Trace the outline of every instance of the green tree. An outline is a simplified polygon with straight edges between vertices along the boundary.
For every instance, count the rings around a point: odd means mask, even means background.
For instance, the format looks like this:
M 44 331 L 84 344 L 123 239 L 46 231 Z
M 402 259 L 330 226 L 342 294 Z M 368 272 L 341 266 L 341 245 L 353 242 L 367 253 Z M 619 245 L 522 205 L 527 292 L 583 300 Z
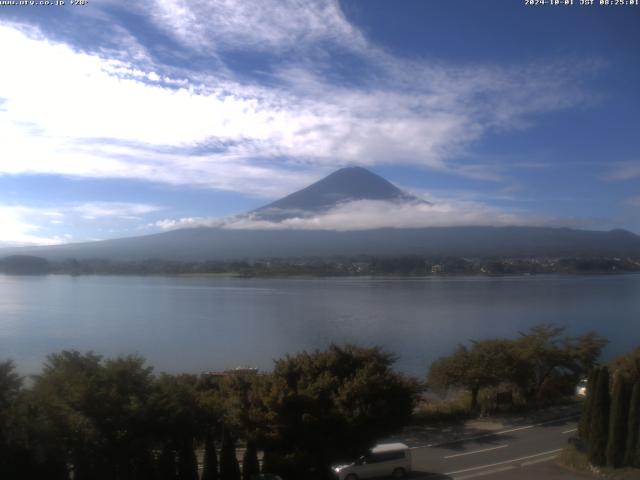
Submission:
M 248 442 L 257 442 L 263 430 L 262 425 L 264 418 L 261 385 L 264 381 L 263 377 L 255 374 L 235 374 L 223 379 L 220 385 L 221 407 L 223 411 L 222 422 L 227 430 L 237 438 L 243 438 Z
M 107 463 L 112 466 L 114 479 L 129 479 L 135 476 L 142 478 L 151 474 L 153 463 L 151 454 L 152 442 L 148 427 L 151 420 L 148 415 L 148 401 L 154 380 L 151 367 L 146 366 L 144 358 L 137 356 L 125 356 L 106 360 L 103 364 L 102 372 L 96 388 L 92 395 L 96 403 L 95 407 L 87 411 L 101 441 L 104 445 Z
M 174 375 L 163 373 L 158 377 L 149 400 L 149 415 L 153 420 L 152 425 L 154 437 L 159 447 L 173 450 L 184 461 L 187 457 L 187 451 L 192 448 L 195 442 L 204 438 L 206 431 L 206 426 L 202 420 L 204 416 L 197 388 L 199 379 L 195 376 L 186 374 Z
M 611 406 L 607 452 L 607 464 L 615 468 L 622 466 L 624 462 L 627 435 L 628 421 L 629 397 L 628 384 L 624 373 L 617 371 L 614 376 L 613 388 L 611 400 Z
M 226 429 L 235 437 L 245 439 L 246 447 L 243 457 L 242 478 L 248 480 L 253 476 L 260 473 L 257 455 L 257 445 L 265 443 L 265 429 L 263 423 L 265 422 L 264 407 L 262 396 L 262 386 L 264 378 L 255 374 L 249 373 L 245 374 L 236 374 L 225 378 L 221 383 L 221 394 L 224 413 L 223 420 Z
M 610 407 L 609 378 L 609 369 L 605 366 L 599 369 L 593 403 L 593 411 L 589 432 L 588 458 L 591 463 L 596 466 L 602 466 L 606 464 L 606 454 L 608 439 Z
M 594 393 L 597 381 L 598 370 L 594 368 L 589 374 L 586 389 L 586 397 L 583 404 L 583 408 L 578 427 L 578 434 L 583 440 L 588 442 L 591 417 L 593 412 L 593 407 Z
M 65 351 L 48 356 L 43 368 L 42 374 L 36 377 L 33 388 L 36 421 L 40 426 L 38 434 L 44 449 L 62 456 L 61 461 L 71 466 L 75 480 L 96 479 L 106 478 L 111 472 L 111 465 L 107 464 L 105 448 L 95 424 L 95 413 L 100 407 L 99 395 L 102 372 L 102 357 L 89 352 L 84 354 L 76 351 Z
M 193 444 L 186 442 L 182 444 L 178 453 L 178 480 L 198 480 L 198 466 Z
M 431 365 L 428 375 L 428 385 L 433 388 L 440 389 L 447 389 L 451 387 L 463 388 L 469 391 L 471 398 L 470 409 L 475 412 L 478 408 L 478 399 L 479 393 L 482 388 L 495 386 L 516 376 L 519 363 L 513 352 L 512 342 L 500 339 L 473 341 L 470 349 L 461 344 L 452 355 L 438 359 Z
M 305 352 L 277 360 L 272 374 L 262 386 L 264 409 L 265 448 L 275 461 L 279 458 L 289 464 L 290 477 L 310 479 L 322 477 L 334 462 L 351 458 L 363 453 L 379 439 L 398 430 L 407 423 L 411 415 L 417 394 L 416 382 L 390 370 L 395 358 L 377 348 L 361 348 L 349 345 L 343 347 L 332 345 L 325 351 Z
M 599 357 L 607 341 L 594 332 L 590 332 L 580 337 L 562 337 L 565 328 L 551 325 L 540 325 L 532 327 L 528 332 L 521 334 L 521 338 L 515 341 L 515 349 L 520 362 L 517 376 L 514 380 L 519 386 L 521 390 L 530 401 L 545 401 L 543 393 L 548 385 L 553 381 L 564 383 L 566 391 L 572 389 L 579 378 L 583 377 L 593 366 Z M 551 399 L 559 393 L 551 390 Z
M 219 467 L 215 441 L 215 433 L 221 431 L 222 422 L 225 410 L 225 394 L 221 394 L 221 382 L 219 378 L 204 374 L 198 379 L 197 392 L 198 407 L 201 413 L 201 424 L 204 434 L 204 454 L 202 480 L 219 480 Z
M 176 480 L 177 476 L 176 452 L 170 447 L 166 445 L 163 446 L 157 459 L 156 471 L 158 480 Z
M 282 455 L 268 449 L 263 451 L 262 465 L 261 471 L 262 473 L 279 474 L 283 474 L 282 464 L 284 460 Z
M 66 443 L 57 436 L 58 428 L 52 428 L 52 420 L 43 414 L 44 406 L 41 399 L 30 389 L 25 389 L 17 399 L 14 407 L 11 412 L 11 422 L 7 431 L 4 432 L 10 434 L 10 457 L 11 473 L 4 475 L 0 475 L 0 478 L 46 478 L 50 480 L 69 480 L 68 457 Z
M 633 387 L 630 401 L 627 431 L 627 437 L 624 463 L 629 466 L 640 466 L 640 457 L 638 454 L 640 435 L 640 380 L 633 385 Z
M 213 435 L 210 431 L 206 433 L 203 467 L 202 480 L 219 480 L 217 454 Z
M 633 383 L 640 381 L 640 347 L 637 347 L 636 349 L 615 359 L 611 364 L 611 368 L 616 371 L 623 371 Z
M 531 402 L 551 400 L 555 401 L 559 396 L 570 394 L 578 380 L 591 370 L 607 342 L 593 331 L 580 337 L 562 337 L 563 328 L 549 325 L 538 325 L 514 340 L 502 339 L 491 339 L 472 342 L 470 347 L 461 345 L 452 355 L 438 359 L 431 365 L 428 375 L 428 386 L 440 389 L 454 387 L 466 389 L 470 394 L 472 412 L 477 410 L 479 392 L 484 388 L 493 387 L 504 383 L 516 386 L 524 398 Z
M 240 480 L 241 478 L 240 470 L 236 454 L 236 445 L 235 440 L 227 428 L 223 432 L 223 436 L 220 457 L 220 480 Z
M 87 478 L 95 479 L 126 480 L 136 477 L 141 479 L 148 478 L 152 473 L 151 439 L 148 434 L 147 402 L 153 380 L 151 368 L 144 365 L 144 359 L 134 356 L 122 357 L 105 361 L 100 356 L 72 351 L 65 351 L 48 356 L 41 375 L 37 377 L 33 388 L 34 424 L 38 425 L 36 445 L 44 446 L 45 455 L 50 452 L 72 466 L 74 478 L 80 480 Z
M 256 445 L 252 440 L 247 443 L 245 451 L 243 456 L 242 479 L 245 480 L 251 480 L 256 475 L 260 473 L 259 461 L 258 461 Z
M 21 394 L 22 384 L 22 378 L 16 373 L 14 363 L 10 360 L 0 362 L 0 478 L 10 478 L 18 473 L 18 467 L 17 456 L 24 453 L 19 447 L 18 442 L 18 438 L 20 426 L 16 424 L 17 403 Z
M 563 345 L 567 352 L 570 361 L 568 368 L 572 373 L 584 376 L 593 369 L 601 355 L 603 348 L 610 342 L 595 331 L 591 331 L 578 337 L 565 337 L 563 340 Z
M 15 370 L 15 365 L 12 360 L 8 360 L 0 362 L 0 414 L 6 414 L 10 409 L 19 396 L 22 386 L 22 379 Z M 2 420 L 6 420 L 3 416 Z

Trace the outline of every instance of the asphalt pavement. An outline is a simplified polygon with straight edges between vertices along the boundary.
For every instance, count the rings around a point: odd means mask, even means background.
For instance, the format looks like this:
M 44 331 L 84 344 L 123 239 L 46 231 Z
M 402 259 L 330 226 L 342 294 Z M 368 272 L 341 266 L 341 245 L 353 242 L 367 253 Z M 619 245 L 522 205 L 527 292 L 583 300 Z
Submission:
M 414 471 L 411 478 L 417 480 L 435 480 L 446 479 L 461 480 L 482 477 L 488 480 L 523 479 L 568 480 L 590 478 L 568 472 L 555 465 L 555 461 L 571 436 L 576 434 L 578 416 L 574 415 L 564 418 L 510 428 L 438 445 L 411 448 Z

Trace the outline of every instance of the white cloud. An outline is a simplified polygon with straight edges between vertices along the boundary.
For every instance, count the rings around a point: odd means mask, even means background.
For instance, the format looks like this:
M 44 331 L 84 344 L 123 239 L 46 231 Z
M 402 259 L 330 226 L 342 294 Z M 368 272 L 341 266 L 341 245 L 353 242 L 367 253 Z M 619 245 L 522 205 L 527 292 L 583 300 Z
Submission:
M 324 212 L 313 214 L 305 213 L 280 221 L 261 220 L 257 215 L 240 215 L 224 219 L 197 217 L 174 219 L 165 219 L 148 225 L 148 227 L 169 230 L 204 226 L 241 230 L 245 229 L 272 230 L 292 229 L 309 230 L 362 230 L 382 228 L 408 228 L 470 226 L 505 226 L 509 225 L 532 226 L 553 226 L 574 224 L 573 220 L 540 217 L 521 212 L 509 212 L 478 201 L 455 199 L 435 199 L 431 196 L 432 203 L 416 201 L 409 202 L 366 200 L 361 200 L 346 202 Z
M 229 49 L 247 49 L 272 51 L 276 49 L 291 49 L 301 45 L 323 41 L 331 41 L 336 43 L 364 45 L 364 40 L 360 33 L 345 19 L 338 2 L 331 0 L 314 0 L 310 1 L 290 0 L 267 1 L 263 0 L 217 0 L 213 2 L 202 0 L 193 0 L 189 2 L 182 2 L 175 0 L 153 0 L 153 6 L 149 11 L 154 22 L 175 38 L 191 48 L 207 51 L 224 48 Z
M 81 215 L 84 220 L 93 220 L 98 218 L 115 217 L 122 219 L 139 219 L 139 216 L 158 211 L 163 208 L 155 205 L 118 202 L 88 202 L 75 206 L 68 209 Z
M 141 203 L 103 202 L 86 202 L 58 205 L 54 207 L 37 207 L 21 205 L 0 204 L 0 247 L 28 245 L 48 245 L 66 243 L 73 239 L 70 234 L 52 234 L 49 229 L 55 231 L 73 225 L 92 226 L 115 222 L 119 223 L 139 220 L 148 214 L 163 210 L 160 206 Z
M 63 243 L 65 239 L 58 236 L 49 236 L 38 234 L 41 229 L 36 223 L 50 218 L 55 218 L 59 217 L 59 213 L 54 211 L 34 209 L 22 206 L 8 206 L 0 205 L 0 224 L 2 227 L 0 235 L 0 247 L 36 245 L 49 245 Z
M 634 197 L 627 198 L 625 202 L 627 205 L 640 208 L 640 196 L 632 196 Z
M 630 180 L 636 178 L 640 178 L 640 162 L 619 162 L 614 165 L 611 169 L 609 173 L 604 177 L 609 180 L 619 181 Z
M 218 227 L 224 225 L 224 220 L 204 217 L 184 217 L 179 219 L 163 219 L 147 225 L 145 228 L 158 228 L 162 230 L 172 230 L 184 228 L 205 227 Z
M 249 216 L 232 219 L 225 224 L 224 228 L 235 229 L 308 229 L 331 230 L 361 230 L 381 228 L 409 228 L 484 225 L 500 226 L 509 225 L 539 225 L 546 222 L 541 219 L 506 212 L 478 202 L 464 201 L 440 201 L 436 203 L 380 201 L 372 200 L 359 200 L 341 204 L 325 212 L 315 216 L 290 218 L 280 222 L 257 220 Z
M 51 174 L 98 178 L 126 178 L 173 184 L 195 185 L 271 198 L 303 186 L 316 176 L 340 165 L 412 164 L 481 179 L 502 180 L 479 166 L 450 163 L 491 129 L 522 128 L 531 113 L 562 108 L 584 101 L 577 88 L 562 88 L 578 75 L 567 67 L 535 65 L 508 69 L 484 67 L 462 68 L 396 59 L 369 44 L 344 17 L 337 2 L 281 2 L 224 0 L 220 2 L 159 2 L 150 14 L 155 22 L 179 36 L 188 46 L 217 48 L 215 43 L 250 48 L 348 41 L 377 74 L 362 80 L 363 86 L 336 86 L 326 81 L 321 71 L 303 62 L 281 71 L 278 87 L 231 79 L 228 73 L 183 72 L 190 78 L 175 77 L 175 70 L 150 63 L 137 44 L 129 58 L 140 60 L 132 64 L 107 49 L 100 54 L 79 52 L 65 44 L 48 41 L 36 30 L 0 22 L 0 43 L 13 48 L 0 50 L 3 73 L 0 78 L 0 174 Z M 532 98 L 530 89 L 552 69 L 556 88 L 540 90 Z

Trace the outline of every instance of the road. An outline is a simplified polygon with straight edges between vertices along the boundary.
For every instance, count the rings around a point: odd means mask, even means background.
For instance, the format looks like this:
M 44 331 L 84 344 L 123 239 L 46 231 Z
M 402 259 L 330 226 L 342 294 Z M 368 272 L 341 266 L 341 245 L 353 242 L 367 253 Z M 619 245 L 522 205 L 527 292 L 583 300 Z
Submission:
M 543 478 L 547 480 L 589 478 L 569 473 L 552 464 L 570 437 L 575 434 L 577 426 L 577 416 L 530 425 L 521 426 L 445 444 L 433 446 L 424 446 L 412 448 L 412 453 L 414 472 L 411 478 L 417 480 L 437 480 L 444 479 L 462 480 L 480 477 L 484 479 L 536 479 Z

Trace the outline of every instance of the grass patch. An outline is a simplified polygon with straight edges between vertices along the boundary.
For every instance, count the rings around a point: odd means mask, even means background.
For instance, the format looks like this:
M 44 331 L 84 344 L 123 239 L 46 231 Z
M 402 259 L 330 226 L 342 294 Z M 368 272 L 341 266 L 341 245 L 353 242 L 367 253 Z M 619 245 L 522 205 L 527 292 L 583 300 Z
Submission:
M 449 423 L 453 423 L 480 417 L 499 418 L 504 415 L 520 415 L 533 414 L 551 407 L 579 404 L 582 400 L 575 397 L 561 397 L 552 403 L 547 403 L 538 405 L 525 403 L 522 399 L 514 398 L 514 404 L 498 406 L 495 402 L 495 391 L 490 390 L 481 392 L 478 399 L 478 411 L 473 413 L 470 409 L 470 392 L 460 391 L 454 396 L 442 399 L 435 397 L 423 398 L 414 411 L 412 424 L 419 425 Z
M 438 423 L 456 422 L 469 419 L 475 416 L 469 409 L 470 401 L 470 395 L 464 392 L 451 399 L 425 399 L 416 407 L 413 417 L 413 423 L 420 425 Z
M 634 468 L 626 468 L 614 469 L 606 467 L 593 467 L 589 462 L 585 453 L 581 451 L 574 445 L 570 444 L 562 451 L 558 459 L 558 464 L 569 470 L 579 473 L 587 474 L 597 478 L 616 480 L 640 480 L 640 469 Z
M 575 445 L 569 445 L 563 449 L 558 459 L 558 463 L 569 469 L 577 472 L 594 473 L 585 453 L 579 451 Z

